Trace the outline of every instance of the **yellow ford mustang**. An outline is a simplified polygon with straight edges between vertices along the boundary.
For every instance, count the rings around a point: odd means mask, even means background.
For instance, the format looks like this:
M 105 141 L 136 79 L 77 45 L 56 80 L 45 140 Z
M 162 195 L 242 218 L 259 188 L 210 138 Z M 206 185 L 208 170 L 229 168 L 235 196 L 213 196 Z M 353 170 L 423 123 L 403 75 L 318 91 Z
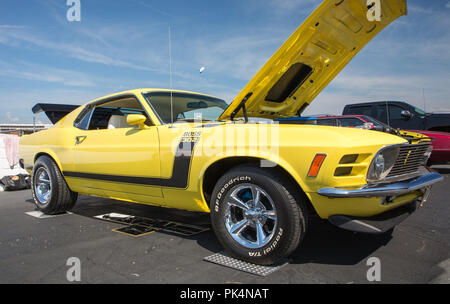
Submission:
M 35 105 L 34 112 L 44 111 L 56 123 L 51 129 L 21 138 L 20 153 L 26 167 L 32 174 L 32 192 L 37 207 L 49 215 L 72 209 L 79 194 L 107 197 L 127 201 L 210 213 L 213 228 L 222 245 L 235 257 L 258 264 L 271 264 L 293 252 L 299 245 L 306 232 L 309 216 L 315 215 L 345 229 L 361 232 L 380 233 L 388 231 L 412 212 L 426 200 L 431 185 L 443 177 L 423 167 L 430 153 L 429 139 L 409 134 L 403 137 L 374 131 L 311 125 L 291 124 L 279 119 L 299 115 L 363 46 L 385 27 L 406 12 L 405 0 L 386 0 L 381 2 L 381 21 L 368 21 L 366 0 L 326 0 L 316 10 L 293 34 L 263 67 L 230 105 L 215 97 L 190 92 L 153 89 L 140 89 L 115 94 L 95 100 L 79 107 L 43 104 Z

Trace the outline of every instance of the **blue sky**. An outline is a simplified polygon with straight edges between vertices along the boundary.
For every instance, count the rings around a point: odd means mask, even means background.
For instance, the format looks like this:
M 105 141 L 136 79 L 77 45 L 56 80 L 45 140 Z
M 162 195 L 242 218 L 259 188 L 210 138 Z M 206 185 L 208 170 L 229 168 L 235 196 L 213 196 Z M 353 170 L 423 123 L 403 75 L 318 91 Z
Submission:
M 126 0 L 81 0 L 81 22 L 69 22 L 66 18 L 68 7 L 65 0 L 0 0 L 0 122 L 32 122 L 31 107 L 38 102 L 67 103 L 81 104 L 101 96 L 124 90 L 146 87 L 169 88 L 168 27 L 170 23 L 172 34 L 174 89 L 190 90 L 210 94 L 231 101 L 259 69 L 321 1 L 309 0 L 172 1 Z M 340 114 L 345 104 L 373 100 L 404 100 L 424 109 L 424 95 L 428 111 L 450 111 L 450 0 L 408 0 L 408 15 L 400 18 L 369 43 L 318 97 L 307 110 L 305 114 Z M 202 75 L 198 71 L 204 65 L 206 70 Z

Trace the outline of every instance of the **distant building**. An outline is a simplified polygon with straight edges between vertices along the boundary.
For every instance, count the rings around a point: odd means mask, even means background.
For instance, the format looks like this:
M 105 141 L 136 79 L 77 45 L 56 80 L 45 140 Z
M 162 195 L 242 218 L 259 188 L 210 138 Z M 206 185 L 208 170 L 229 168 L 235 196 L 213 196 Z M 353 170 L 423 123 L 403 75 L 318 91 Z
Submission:
M 49 124 L 13 124 L 7 123 L 9 124 L 0 124 L 0 133 L 7 134 L 13 134 L 21 136 L 25 134 L 29 134 L 47 129 L 51 127 L 53 125 Z

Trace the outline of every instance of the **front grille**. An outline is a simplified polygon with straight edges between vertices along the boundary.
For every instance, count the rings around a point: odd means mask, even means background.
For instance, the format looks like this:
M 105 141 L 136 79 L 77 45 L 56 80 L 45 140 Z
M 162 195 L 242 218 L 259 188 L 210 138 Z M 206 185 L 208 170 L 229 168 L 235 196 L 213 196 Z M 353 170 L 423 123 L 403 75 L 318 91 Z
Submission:
M 416 173 L 419 169 L 419 168 L 423 163 L 424 155 L 430 145 L 428 142 L 423 144 L 419 144 L 405 145 L 400 147 L 399 154 L 395 163 L 387 178 L 390 178 L 403 175 Z

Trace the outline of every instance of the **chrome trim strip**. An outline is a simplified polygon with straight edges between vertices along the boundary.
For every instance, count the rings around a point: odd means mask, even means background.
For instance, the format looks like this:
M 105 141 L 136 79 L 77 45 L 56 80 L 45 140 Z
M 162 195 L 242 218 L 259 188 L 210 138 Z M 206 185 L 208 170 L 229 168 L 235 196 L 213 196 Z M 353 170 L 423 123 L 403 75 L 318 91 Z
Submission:
M 362 188 L 353 190 L 348 189 L 328 188 L 323 188 L 318 191 L 318 194 L 331 198 L 340 198 L 363 197 L 374 197 L 397 196 L 412 192 L 424 188 L 428 187 L 437 182 L 443 180 L 443 177 L 439 174 L 435 172 L 431 172 L 408 181 L 374 186 L 366 186 Z

